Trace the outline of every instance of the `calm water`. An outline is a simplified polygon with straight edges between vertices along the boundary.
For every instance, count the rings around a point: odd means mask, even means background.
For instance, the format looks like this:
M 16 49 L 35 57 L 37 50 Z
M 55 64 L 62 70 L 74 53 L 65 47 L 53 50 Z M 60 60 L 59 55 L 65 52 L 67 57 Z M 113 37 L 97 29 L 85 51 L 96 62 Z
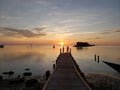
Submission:
M 32 47 L 29 45 L 7 45 L 3 48 L 0 48 L 0 74 L 1 76 L 3 72 L 8 71 L 13 71 L 16 73 L 12 76 L 16 77 L 18 75 L 23 75 L 21 74 L 25 72 L 24 68 L 30 68 L 30 70 L 33 74 L 34 75 L 43 75 L 47 69 L 52 71 L 52 66 L 55 62 L 56 59 L 59 54 L 59 52 L 60 46 L 56 46 L 56 47 L 54 50 L 51 45 L 33 45 Z M 78 49 L 74 47 L 70 47 L 72 48 L 72 54 L 74 58 L 77 62 L 82 71 L 87 74 L 88 73 L 94 73 L 105 74 L 118 77 L 120 78 L 120 77 L 119 73 L 115 71 L 111 68 L 102 62 L 103 60 L 111 62 L 120 64 L 120 46 L 93 46 L 95 47 L 82 48 Z M 98 63 L 94 61 L 94 55 L 96 54 L 100 56 L 100 62 Z

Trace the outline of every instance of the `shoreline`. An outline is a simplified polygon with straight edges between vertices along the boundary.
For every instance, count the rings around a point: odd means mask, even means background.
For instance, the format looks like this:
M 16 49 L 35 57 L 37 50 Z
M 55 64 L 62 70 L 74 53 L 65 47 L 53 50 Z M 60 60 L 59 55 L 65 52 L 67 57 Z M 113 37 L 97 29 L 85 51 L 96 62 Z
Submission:
M 120 89 L 120 78 L 116 78 L 108 75 L 102 74 L 92 73 L 86 74 L 85 72 L 85 77 L 89 85 L 91 86 L 92 90 L 116 90 Z M 5 80 L 7 79 L 0 81 L 0 88 L 3 88 L 0 90 L 4 90 L 5 88 L 9 88 L 9 89 L 10 90 L 14 90 L 13 88 L 16 88 L 16 90 L 18 89 L 19 90 L 21 88 L 24 90 L 24 89 L 29 88 L 29 89 L 32 88 L 36 87 L 37 84 L 37 87 L 36 90 L 37 90 L 37 88 L 40 88 L 42 89 L 39 90 L 42 90 L 43 85 L 44 86 L 46 82 L 45 77 L 40 75 L 36 76 L 33 76 L 27 80 L 26 80 L 22 82 L 18 82 L 17 84 L 15 83 L 11 84 L 7 82 L 12 79 Z M 36 84 L 32 86 L 27 86 L 26 88 L 26 82 L 30 81 L 31 80 L 33 79 L 37 81 L 37 82 Z M 10 88 L 8 87 L 12 87 Z M 2 84 L 3 83 L 5 84 Z
M 120 83 L 120 78 L 116 78 L 108 75 L 102 74 L 98 74 L 90 73 L 92 74 L 87 74 L 85 75 L 87 80 L 89 84 L 92 88 L 94 90 L 120 90 L 120 85 L 119 87 Z

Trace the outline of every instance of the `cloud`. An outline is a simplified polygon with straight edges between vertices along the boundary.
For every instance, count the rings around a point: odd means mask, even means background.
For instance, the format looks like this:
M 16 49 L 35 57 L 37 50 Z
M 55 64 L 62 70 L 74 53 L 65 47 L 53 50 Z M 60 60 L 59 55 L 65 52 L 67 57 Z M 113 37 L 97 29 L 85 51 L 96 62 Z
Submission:
M 44 28 L 39 28 L 32 30 L 28 30 L 16 29 L 12 28 L 0 27 L 0 35 L 2 35 L 8 37 L 28 37 L 26 38 L 36 37 L 45 36 L 46 34 L 47 33 L 43 32 Z
M 114 31 L 116 32 L 120 32 L 120 29 L 116 30 Z
M 105 31 L 100 34 L 109 34 L 113 32 L 110 31 Z
M 95 37 L 92 39 L 101 39 L 101 37 Z
M 44 30 L 48 28 L 49 27 L 39 27 L 41 28 L 37 27 L 35 28 L 33 28 L 32 31 L 39 33 Z
M 21 17 L 19 16 L 11 16 L 5 15 L 7 16 L 3 15 L 5 16 L 0 16 L 0 19 L 4 19 L 8 20 L 13 19 L 21 19 Z
M 119 33 L 120 31 L 120 29 L 114 29 L 112 30 L 108 30 L 101 33 L 102 34 L 108 34 L 115 33 Z
M 88 40 L 92 40 L 97 39 L 95 40 L 102 39 L 101 37 L 94 37 L 92 38 L 88 38 Z

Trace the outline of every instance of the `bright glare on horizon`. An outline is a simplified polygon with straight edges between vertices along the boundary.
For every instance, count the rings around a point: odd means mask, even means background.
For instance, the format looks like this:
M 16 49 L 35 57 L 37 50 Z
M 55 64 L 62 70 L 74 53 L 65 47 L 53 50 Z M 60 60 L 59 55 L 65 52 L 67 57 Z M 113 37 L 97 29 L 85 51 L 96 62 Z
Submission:
M 64 42 L 60 42 L 60 45 L 63 46 L 64 46 Z

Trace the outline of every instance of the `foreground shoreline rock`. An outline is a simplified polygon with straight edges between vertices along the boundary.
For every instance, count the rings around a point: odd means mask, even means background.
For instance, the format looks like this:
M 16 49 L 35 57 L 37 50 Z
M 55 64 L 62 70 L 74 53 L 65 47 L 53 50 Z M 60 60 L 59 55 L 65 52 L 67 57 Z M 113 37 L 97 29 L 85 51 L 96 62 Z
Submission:
M 88 83 L 92 88 L 92 90 L 120 90 L 120 85 L 119 87 L 120 83 L 120 78 L 117 78 L 110 76 L 102 74 L 90 73 L 89 74 L 85 74 L 85 77 L 88 82 Z M 45 84 L 46 83 L 46 79 L 42 79 L 44 78 L 40 75 L 41 76 L 35 76 L 33 77 L 29 80 L 21 82 L 15 83 L 10 84 L 8 79 L 7 81 L 6 79 L 1 81 L 0 82 L 0 90 L 42 90 L 42 88 Z M 35 84 L 32 84 L 33 83 Z
M 93 90 L 120 90 L 120 78 L 118 78 L 110 76 L 103 74 L 98 74 L 93 73 L 89 74 L 86 74 L 85 76 L 88 82 L 92 89 Z

